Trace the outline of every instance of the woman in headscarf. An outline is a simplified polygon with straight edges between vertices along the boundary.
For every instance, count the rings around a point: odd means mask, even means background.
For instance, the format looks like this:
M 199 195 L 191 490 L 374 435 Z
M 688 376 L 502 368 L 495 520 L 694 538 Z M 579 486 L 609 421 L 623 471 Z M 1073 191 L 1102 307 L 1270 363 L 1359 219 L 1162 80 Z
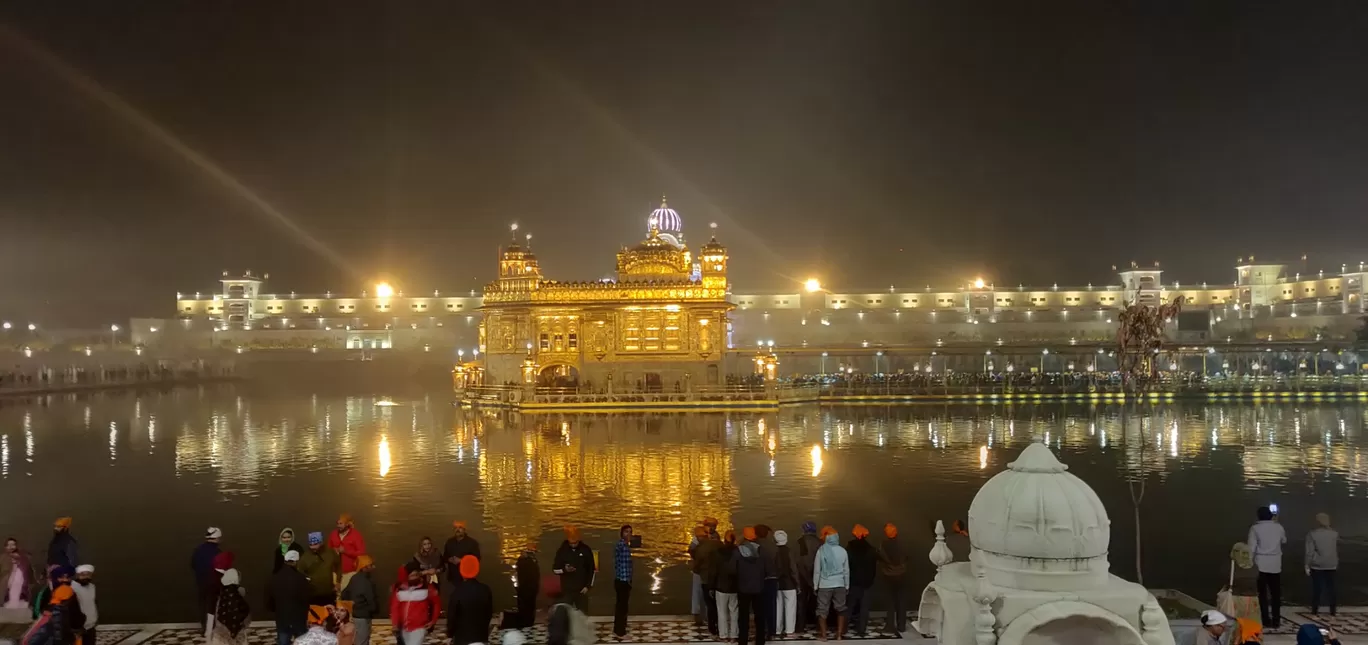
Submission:
M 438 584 L 440 574 L 446 569 L 446 562 L 442 552 L 437 550 L 431 538 L 424 535 L 420 542 L 419 548 L 415 553 L 412 560 L 419 565 L 420 570 L 427 581 L 432 584 Z
M 221 575 L 221 589 L 216 602 L 214 614 L 214 625 L 208 640 L 210 645 L 245 645 L 247 641 L 247 627 L 250 623 L 250 608 L 245 596 L 245 592 L 240 585 L 240 575 L 236 569 L 228 568 Z
M 1257 582 L 1258 572 L 1254 566 L 1252 552 L 1246 543 L 1241 542 L 1233 544 L 1230 554 L 1228 586 L 1218 596 L 1218 610 L 1232 618 L 1258 621 L 1262 620 L 1257 594 Z
M 302 555 L 304 549 L 295 539 L 295 534 L 292 528 L 286 526 L 279 534 L 277 544 L 273 554 L 273 573 L 278 572 L 284 565 L 284 557 L 285 553 L 292 550 Z
M 11 609 L 27 609 L 38 584 L 38 577 L 35 573 L 30 557 L 22 551 L 16 539 L 11 537 L 5 542 L 5 553 L 0 555 L 0 584 L 4 584 L 4 607 Z
M 68 584 L 59 584 L 46 595 L 47 601 L 38 619 L 23 636 L 22 645 L 80 645 L 79 632 L 73 628 L 73 614 L 75 602 L 75 594 Z

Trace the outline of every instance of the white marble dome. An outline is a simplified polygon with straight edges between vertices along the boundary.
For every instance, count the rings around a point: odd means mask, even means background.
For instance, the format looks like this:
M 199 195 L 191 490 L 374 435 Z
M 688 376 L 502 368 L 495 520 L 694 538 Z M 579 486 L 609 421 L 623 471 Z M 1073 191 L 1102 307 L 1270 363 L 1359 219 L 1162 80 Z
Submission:
M 1108 513 L 1090 486 L 1069 472 L 1045 445 L 1033 442 L 1008 468 L 985 483 L 973 499 L 968 516 L 970 542 L 976 552 L 970 556 L 999 584 L 1024 588 L 1057 589 L 1095 583 L 1098 576 L 1105 578 L 1109 567 L 1107 560 L 1110 537 Z

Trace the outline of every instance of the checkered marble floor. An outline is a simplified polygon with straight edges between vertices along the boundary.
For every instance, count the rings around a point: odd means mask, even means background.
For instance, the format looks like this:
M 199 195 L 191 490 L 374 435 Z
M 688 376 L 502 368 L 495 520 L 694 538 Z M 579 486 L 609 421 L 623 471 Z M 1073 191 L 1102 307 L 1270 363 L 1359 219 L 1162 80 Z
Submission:
M 642 619 L 629 621 L 627 636 L 620 639 L 613 634 L 611 620 L 596 619 L 593 624 L 596 630 L 597 642 L 604 643 L 622 642 L 641 643 L 717 642 L 717 638 L 709 633 L 705 627 L 696 627 L 689 619 L 681 618 Z M 116 639 L 106 641 L 105 632 L 101 631 L 98 645 L 116 645 L 128 639 L 130 645 L 199 645 L 203 641 L 201 629 L 191 627 L 168 627 L 157 631 L 144 639 L 129 639 L 137 630 L 110 632 L 121 635 Z M 258 622 L 248 628 L 248 645 L 275 645 L 275 630 L 273 624 Z M 373 645 L 389 645 L 395 642 L 390 625 L 377 622 L 373 627 L 371 641 Z M 883 625 L 880 619 L 871 621 L 871 628 L 863 638 L 848 634 L 847 639 L 864 640 L 886 640 L 896 638 L 893 634 L 882 629 Z M 546 643 L 546 629 L 544 623 L 522 630 L 530 645 Z M 443 621 L 425 640 L 425 645 L 451 645 L 445 633 Z M 789 641 L 809 641 L 817 639 L 814 632 L 783 639 Z M 499 629 L 491 629 L 491 643 L 501 642 Z
M 1284 607 L 1282 611 L 1283 622 L 1277 630 L 1265 630 L 1265 634 L 1284 635 L 1294 635 L 1302 624 L 1311 623 L 1334 630 L 1338 635 L 1353 636 L 1368 636 L 1368 607 L 1350 607 L 1340 608 L 1336 615 L 1332 616 L 1324 609 L 1318 614 L 1312 614 L 1308 607 Z

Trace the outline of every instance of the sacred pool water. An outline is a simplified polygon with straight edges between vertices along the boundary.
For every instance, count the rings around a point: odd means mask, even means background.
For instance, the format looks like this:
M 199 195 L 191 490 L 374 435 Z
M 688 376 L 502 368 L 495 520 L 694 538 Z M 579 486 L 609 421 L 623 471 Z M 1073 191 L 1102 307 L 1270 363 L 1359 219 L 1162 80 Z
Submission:
M 193 620 L 196 615 L 189 556 L 207 526 L 220 526 L 258 610 L 279 529 L 292 526 L 298 534 L 330 530 L 339 511 L 352 513 L 378 565 L 377 582 L 385 588 L 425 534 L 442 543 L 455 520 L 465 520 L 486 554 L 482 577 L 493 586 L 499 606 L 511 604 L 511 565 L 524 544 L 537 543 L 546 572 L 566 524 L 577 524 L 608 566 L 618 526 L 629 522 L 645 540 L 637 565 L 633 613 L 688 613 L 689 585 L 685 548 L 692 527 L 705 516 L 718 517 L 724 527 L 765 523 L 796 536 L 804 519 L 835 526 L 845 539 L 858 521 L 880 536 L 883 524 L 894 522 L 913 558 L 912 586 L 920 590 L 934 572 L 926 558 L 935 520 L 963 519 L 975 491 L 1030 442 L 1045 442 L 1103 498 L 1113 522 L 1110 560 L 1115 573 L 1133 579 L 1135 520 L 1128 479 L 1144 475 L 1147 483 L 1141 507 L 1145 583 L 1212 600 L 1226 576 L 1230 544 L 1242 540 L 1258 506 L 1277 502 L 1289 534 L 1285 582 L 1292 599 L 1302 596 L 1301 539 L 1317 512 L 1329 512 L 1345 537 L 1343 578 L 1362 579 L 1356 537 L 1367 533 L 1360 511 L 1368 486 L 1364 408 L 1355 404 L 1186 403 L 1135 409 L 1124 432 L 1118 406 L 1085 404 L 792 408 L 769 414 L 699 414 L 656 416 L 519 415 L 454 409 L 447 391 L 352 396 L 262 391 L 224 387 L 4 402 L 0 409 L 0 529 L 42 559 L 53 518 L 72 515 L 83 560 L 96 565 L 103 622 Z M 609 612 L 612 590 L 608 573 L 594 590 L 591 611 Z M 965 537 L 949 541 L 960 560 L 968 554 Z

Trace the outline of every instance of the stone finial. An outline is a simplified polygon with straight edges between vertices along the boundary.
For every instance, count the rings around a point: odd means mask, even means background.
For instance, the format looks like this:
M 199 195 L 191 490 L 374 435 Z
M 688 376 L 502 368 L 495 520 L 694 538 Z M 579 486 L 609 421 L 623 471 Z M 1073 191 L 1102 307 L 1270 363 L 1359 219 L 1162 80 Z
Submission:
M 954 561 L 954 554 L 945 542 L 945 532 L 943 521 L 937 520 L 935 527 L 935 532 L 936 540 L 929 554 L 929 559 L 938 569 Z

